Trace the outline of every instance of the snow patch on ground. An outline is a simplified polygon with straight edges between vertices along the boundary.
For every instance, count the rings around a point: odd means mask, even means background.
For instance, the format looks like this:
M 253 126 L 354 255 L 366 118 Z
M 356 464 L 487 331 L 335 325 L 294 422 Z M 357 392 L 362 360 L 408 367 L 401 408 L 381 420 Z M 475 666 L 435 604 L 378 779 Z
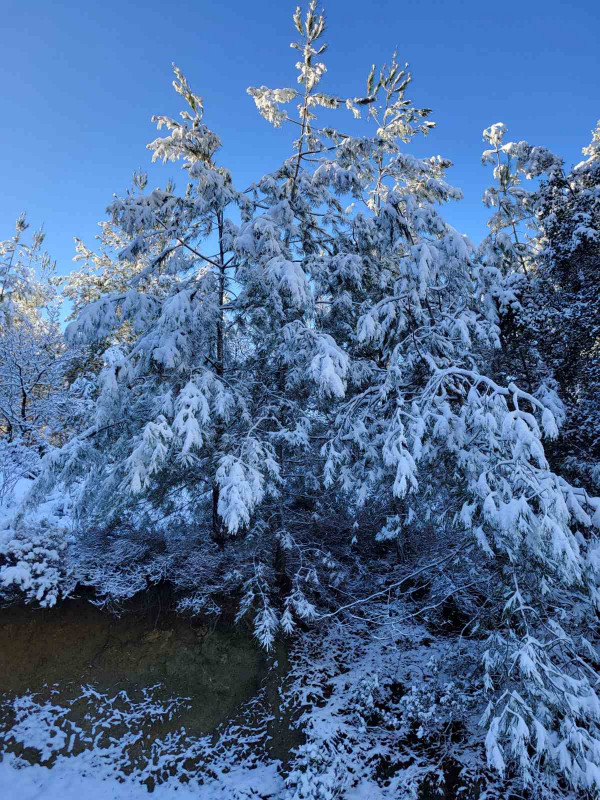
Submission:
M 151 796 L 147 789 L 132 778 L 124 777 L 122 782 L 96 775 L 87 774 L 79 769 L 78 756 L 57 762 L 52 768 L 28 764 L 12 754 L 6 754 L 0 765 L 0 797 L 6 800 L 84 800 L 148 800 L 149 796 L 154 800 L 225 800 L 252 798 L 275 794 L 282 786 L 282 778 L 277 774 L 277 764 L 264 765 L 250 772 L 246 769 L 231 771 L 222 783 L 213 782 L 202 786 L 187 786 L 176 782 L 156 786 Z

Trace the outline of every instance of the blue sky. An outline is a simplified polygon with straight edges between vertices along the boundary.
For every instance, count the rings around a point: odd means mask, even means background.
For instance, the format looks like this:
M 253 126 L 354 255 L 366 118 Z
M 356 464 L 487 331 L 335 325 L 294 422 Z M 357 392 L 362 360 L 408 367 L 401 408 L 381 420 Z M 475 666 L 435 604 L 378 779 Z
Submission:
M 150 168 L 150 154 L 144 146 L 156 136 L 150 117 L 157 113 L 176 115 L 182 106 L 171 87 L 171 62 L 176 61 L 205 102 L 205 120 L 223 139 L 221 162 L 231 169 L 240 189 L 274 167 L 286 156 L 290 131 L 275 131 L 259 116 L 245 90 L 248 85 L 290 86 L 295 84 L 294 53 L 288 46 L 295 33 L 290 19 L 295 5 L 281 0 L 185 0 L 134 2 L 107 0 L 98 3 L 57 0 L 2 0 L 3 37 L 0 52 L 0 84 L 2 88 L 2 123 L 0 127 L 1 239 L 10 236 L 16 214 L 25 209 L 32 225 L 45 224 L 48 247 L 64 273 L 72 268 L 73 235 L 91 244 L 113 194 L 126 190 L 133 168 L 149 169 L 150 186 L 164 185 L 171 174 L 182 187 L 176 164 Z M 487 213 L 479 200 L 492 175 L 480 163 L 482 129 L 499 120 L 509 125 L 509 137 L 544 145 L 565 157 L 567 165 L 577 161 L 600 114 L 600 4 L 595 0 L 524 0 L 499 3 L 379 0 L 370 3 L 353 0 L 329 0 L 325 6 L 328 23 L 325 90 L 353 96 L 362 93 L 370 64 L 386 61 L 397 46 L 400 59 L 409 61 L 414 78 L 411 95 L 416 104 L 431 107 L 438 126 L 429 137 L 407 148 L 417 155 L 441 154 L 455 162 L 448 180 L 464 190 L 465 200 L 446 209 L 445 218 L 477 241 L 484 234 Z

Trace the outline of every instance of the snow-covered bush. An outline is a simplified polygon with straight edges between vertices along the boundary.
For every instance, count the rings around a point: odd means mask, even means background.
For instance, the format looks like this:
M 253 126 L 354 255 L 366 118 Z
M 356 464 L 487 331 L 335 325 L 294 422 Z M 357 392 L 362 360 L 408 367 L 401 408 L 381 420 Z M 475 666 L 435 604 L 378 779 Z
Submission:
M 62 597 L 68 596 L 73 590 L 77 582 L 73 574 L 71 562 L 67 556 L 68 533 L 64 528 L 52 523 L 46 524 L 39 520 L 31 524 L 20 525 L 0 531 L 0 597 L 9 598 L 23 597 L 27 602 L 35 602 L 42 606 L 51 607 Z
M 322 740 L 315 743 L 309 743 L 300 747 L 294 761 L 294 768 L 286 779 L 286 790 L 283 796 L 286 800 L 336 800 L 344 797 L 345 792 L 350 784 L 350 777 L 347 766 L 337 753 L 335 744 Z

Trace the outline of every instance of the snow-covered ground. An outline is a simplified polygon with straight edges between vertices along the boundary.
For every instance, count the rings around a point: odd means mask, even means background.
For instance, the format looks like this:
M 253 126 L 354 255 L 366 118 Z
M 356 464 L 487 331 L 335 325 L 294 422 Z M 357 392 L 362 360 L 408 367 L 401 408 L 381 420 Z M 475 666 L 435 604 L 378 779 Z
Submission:
M 50 769 L 37 765 L 25 765 L 13 755 L 7 754 L 0 764 L 0 797 L 4 800 L 148 800 L 149 794 L 146 787 L 133 778 L 124 778 L 121 783 L 113 777 L 89 774 L 79 768 L 77 757 L 61 762 Z M 277 764 L 271 764 L 252 771 L 246 769 L 227 773 L 227 781 L 215 782 L 202 786 L 187 786 L 177 782 L 168 783 L 156 786 L 151 796 L 155 800 L 185 800 L 193 798 L 197 800 L 230 800 L 234 798 L 256 798 L 278 792 L 283 788 L 283 780 L 277 773 Z
M 261 695 L 247 703 L 238 719 L 220 727 L 214 735 L 189 737 L 178 721 L 178 711 L 187 705 L 187 701 L 175 698 L 167 701 L 156 701 L 154 687 L 145 691 L 141 700 L 131 701 L 124 690 L 114 695 L 103 694 L 83 685 L 79 697 L 67 701 L 57 687 L 49 699 L 30 693 L 4 701 L 0 709 L 4 713 L 0 731 L 0 783 L 0 799 L 5 800 L 134 800 L 148 797 L 150 788 L 157 799 L 199 797 L 214 800 L 234 800 L 279 794 L 284 788 L 278 759 L 265 759 L 266 723 L 270 718 Z M 162 736 L 151 733 L 153 725 L 172 722 Z M 23 747 L 31 760 L 21 757 Z
M 448 658 L 447 640 L 432 638 L 422 626 L 391 623 L 382 606 L 371 608 L 370 619 L 354 619 L 351 626 L 335 621 L 327 628 L 304 635 L 291 649 L 291 667 L 280 686 L 280 706 L 274 711 L 261 692 L 245 706 L 240 718 L 225 724 L 213 735 L 193 738 L 178 726 L 177 715 L 186 702 L 176 699 L 159 703 L 150 689 L 141 701 L 132 701 L 122 692 L 114 698 L 85 685 L 79 698 L 65 703 L 59 691 L 48 699 L 30 694 L 11 700 L 14 717 L 9 728 L 0 732 L 0 750 L 6 750 L 0 766 L 0 799 L 24 800 L 142 800 L 152 786 L 156 800 L 195 798 L 202 800 L 259 800 L 411 800 L 425 784 L 433 789 L 449 781 L 448 764 L 458 765 L 452 780 L 459 781 L 458 771 L 467 784 L 476 777 L 483 764 L 475 730 L 482 700 L 477 692 L 457 675 L 456 666 L 472 644 L 455 642 L 455 659 Z M 273 737 L 284 736 L 288 726 L 301 726 L 306 743 L 292 748 L 286 767 L 272 752 Z M 146 722 L 172 719 L 169 731 L 148 741 Z M 24 746 L 37 754 L 35 766 L 13 754 Z M 81 714 L 81 703 L 87 703 L 87 713 Z

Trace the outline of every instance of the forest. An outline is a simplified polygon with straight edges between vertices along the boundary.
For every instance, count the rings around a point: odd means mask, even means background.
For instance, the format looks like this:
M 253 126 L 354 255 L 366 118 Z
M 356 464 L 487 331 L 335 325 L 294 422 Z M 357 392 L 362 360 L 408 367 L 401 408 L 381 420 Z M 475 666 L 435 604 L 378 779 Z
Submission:
M 431 110 L 412 105 L 409 67 L 397 57 L 372 69 L 357 97 L 325 93 L 325 20 L 314 1 L 293 14 L 297 85 L 247 89 L 265 123 L 289 133 L 289 158 L 246 188 L 220 161 L 220 138 L 205 122 L 203 100 L 175 65 L 173 85 L 183 106 L 179 119 L 158 115 L 151 158 L 183 168 L 182 187 L 149 188 L 145 173 L 136 170 L 129 191 L 112 199 L 96 243 L 76 241 L 75 270 L 60 276 L 39 232 L 21 215 L 0 246 L 0 608 L 56 609 L 81 596 L 110 616 L 126 616 L 132 603 L 159 596 L 181 618 L 248 631 L 272 666 L 285 648 L 288 665 L 278 688 L 281 712 L 299 736 L 285 760 L 275 758 L 261 729 L 270 713 L 254 701 L 249 726 L 216 739 L 165 738 L 133 768 L 131 732 L 103 748 L 92 738 L 71 756 L 62 711 L 30 694 L 11 698 L 10 727 L 0 730 L 2 749 L 12 740 L 38 749 L 56 773 L 79 760 L 82 774 L 97 776 L 99 798 L 111 779 L 118 797 L 178 797 L 349 800 L 435 797 L 593 800 L 600 792 L 600 128 L 582 134 L 582 161 L 571 168 L 545 146 L 511 139 L 500 121 L 484 129 L 489 234 L 477 244 L 444 221 L 444 205 L 462 196 L 447 180 L 448 159 L 413 157 L 409 143 L 434 129 Z M 15 788 L 30 767 L 15 753 L 6 756 Z M 160 714 L 146 697 L 143 713 Z

